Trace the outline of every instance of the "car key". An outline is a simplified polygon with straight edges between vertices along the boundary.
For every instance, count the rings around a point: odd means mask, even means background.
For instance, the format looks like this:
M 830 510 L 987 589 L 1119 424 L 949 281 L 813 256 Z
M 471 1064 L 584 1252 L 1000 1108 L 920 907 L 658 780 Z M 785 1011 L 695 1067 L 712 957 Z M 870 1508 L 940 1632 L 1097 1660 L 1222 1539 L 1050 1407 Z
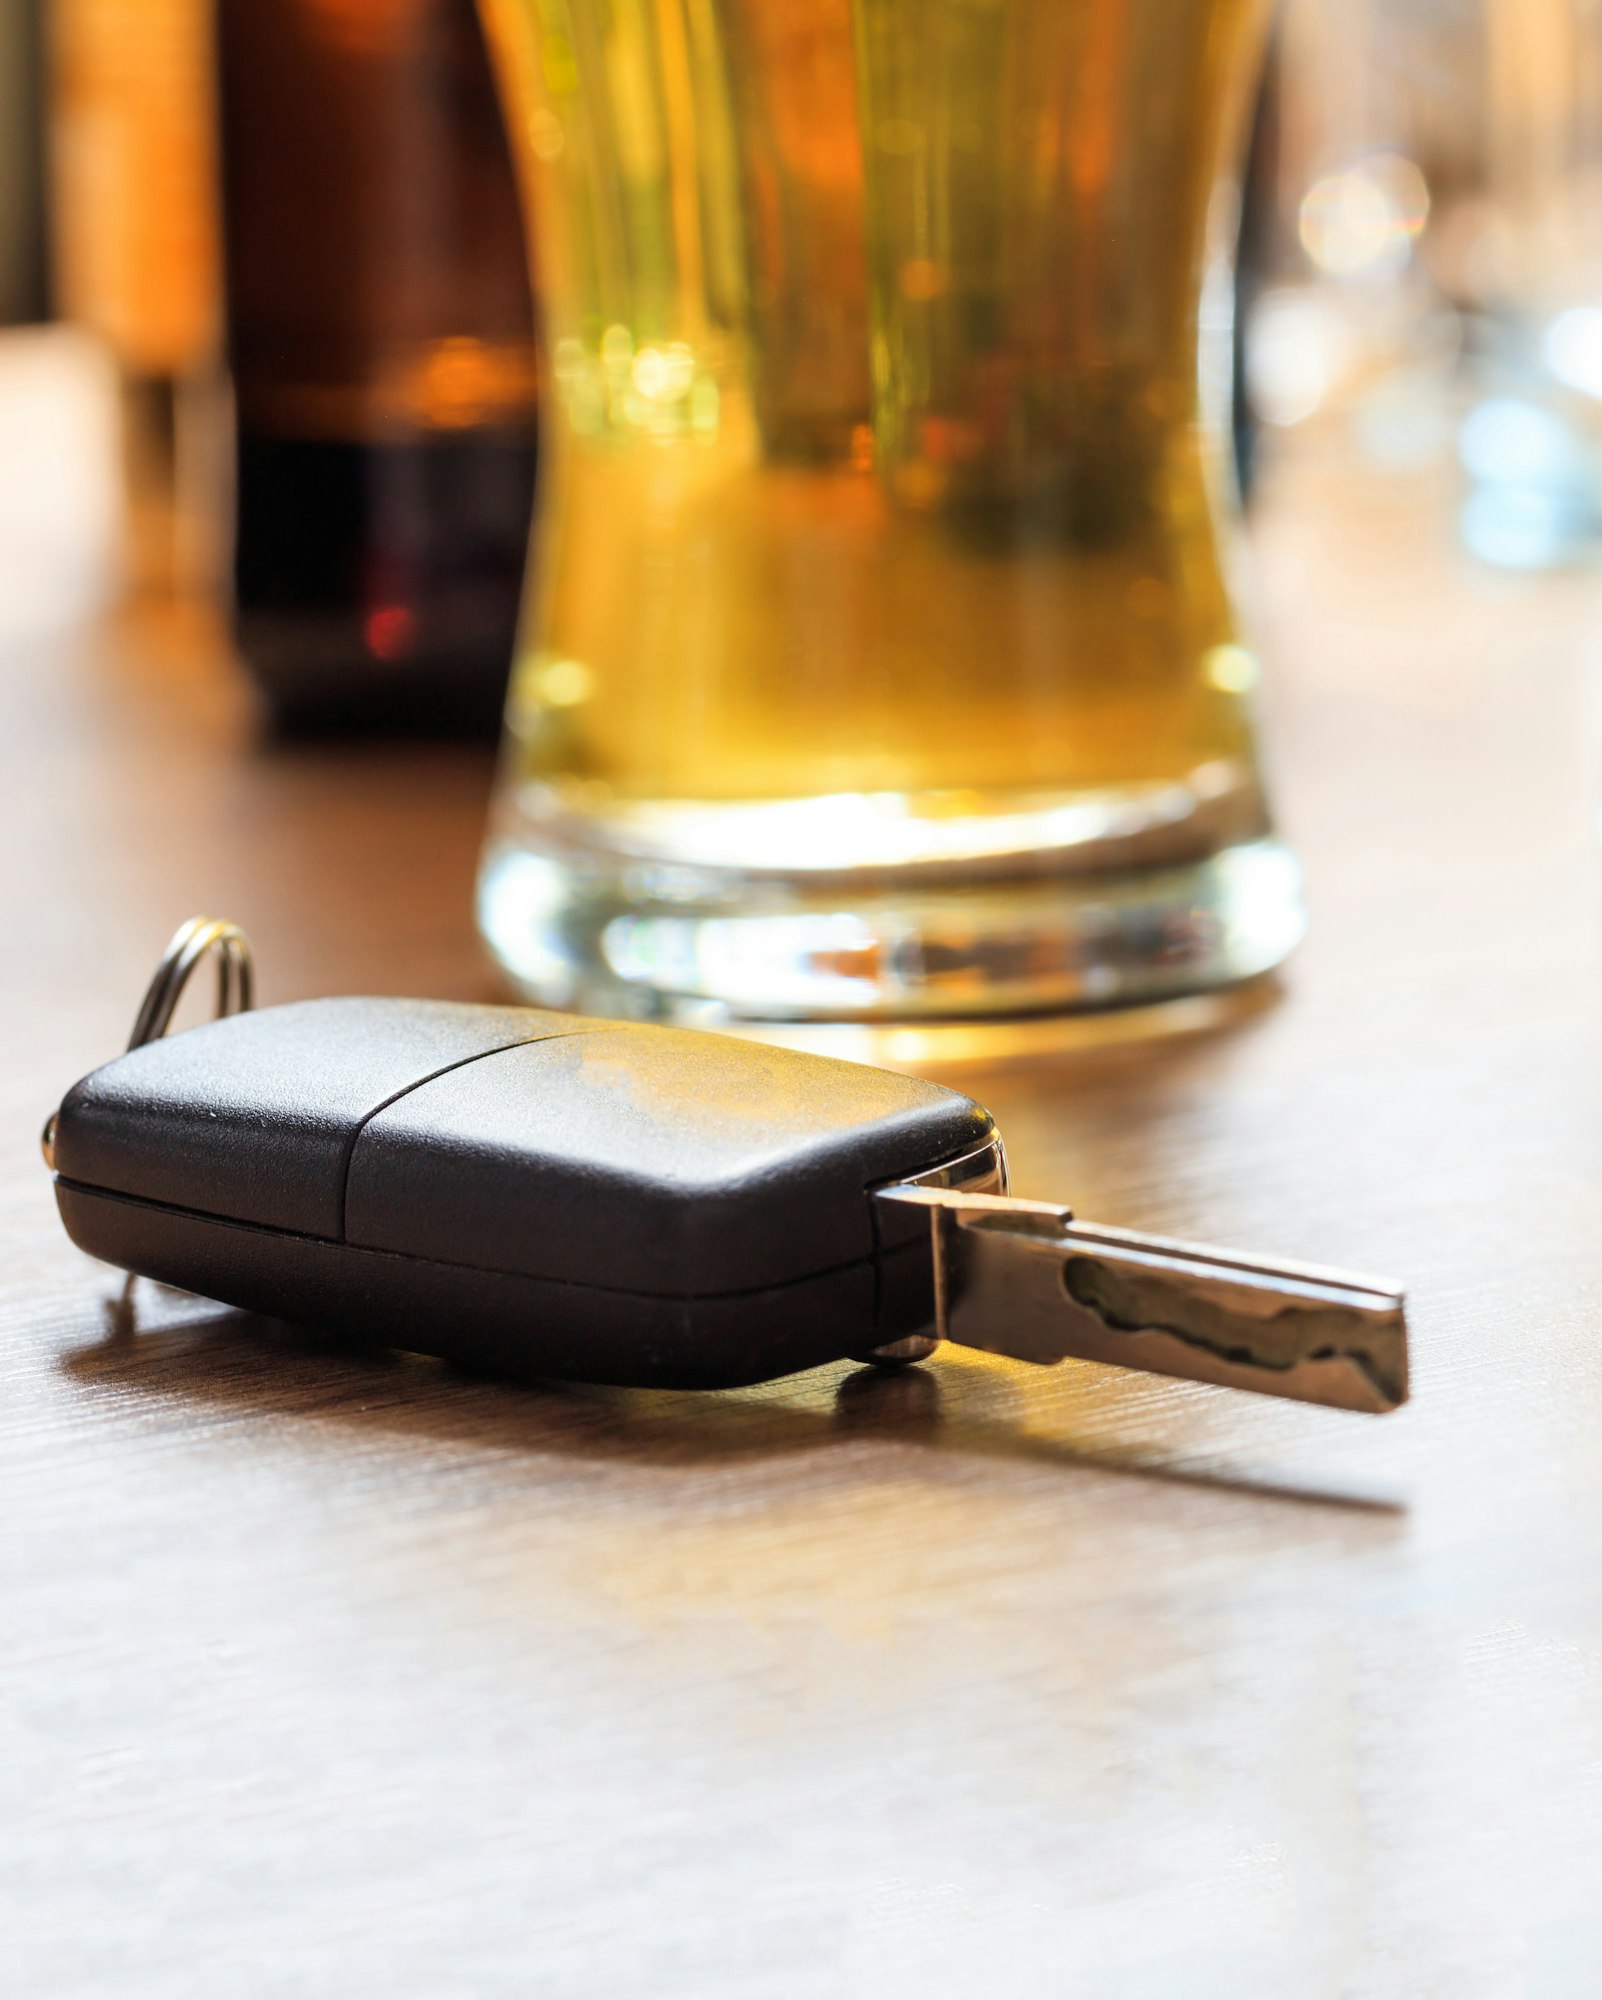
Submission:
M 198 918 L 178 932 L 146 997 L 129 1052 L 75 1084 L 46 1128 L 45 1149 L 68 1235 L 98 1259 L 225 1303 L 326 1330 L 521 1375 L 672 1388 L 736 1387 L 850 1357 L 893 1364 L 926 1358 L 942 1340 L 1046 1365 L 1073 1356 L 1360 1411 L 1388 1411 L 1408 1394 L 1403 1296 L 1389 1283 L 1078 1223 L 1064 1206 L 1010 1199 L 1002 1138 L 982 1105 L 952 1089 L 891 1072 L 711 1033 L 519 1008 L 338 997 L 253 1010 L 249 945 L 235 926 Z M 210 951 L 219 953 L 219 1019 L 170 1037 L 164 1034 L 187 977 Z

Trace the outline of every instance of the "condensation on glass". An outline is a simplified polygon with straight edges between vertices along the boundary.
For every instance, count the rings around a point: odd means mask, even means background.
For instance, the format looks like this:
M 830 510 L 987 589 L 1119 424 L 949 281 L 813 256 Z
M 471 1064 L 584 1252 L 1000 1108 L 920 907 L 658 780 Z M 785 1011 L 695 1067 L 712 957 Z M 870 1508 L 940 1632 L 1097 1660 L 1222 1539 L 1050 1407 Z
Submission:
M 1279 961 L 1301 927 L 1295 867 L 1268 827 L 1250 715 L 1258 664 L 1236 621 L 1220 538 L 1232 505 L 1221 453 L 1227 393 L 1232 170 L 1260 52 L 1263 0 L 485 0 L 534 224 L 554 411 L 503 773 L 481 881 L 482 927 L 515 982 L 542 1001 L 677 1016 L 889 1019 L 1019 1011 L 1143 999 L 1240 979 Z

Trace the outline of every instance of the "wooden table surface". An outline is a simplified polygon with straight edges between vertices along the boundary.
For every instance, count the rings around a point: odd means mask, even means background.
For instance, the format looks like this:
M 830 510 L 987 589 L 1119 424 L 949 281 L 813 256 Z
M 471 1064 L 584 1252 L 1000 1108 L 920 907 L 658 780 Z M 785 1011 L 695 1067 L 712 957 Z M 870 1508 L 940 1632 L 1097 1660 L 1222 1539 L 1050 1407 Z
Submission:
M 22 1996 L 805 1996 L 1586 1995 L 1602 1990 L 1602 954 L 1596 844 L 1602 583 L 1490 578 L 1453 556 L 1437 508 L 1318 467 L 1278 479 L 1258 537 L 1283 822 L 1306 857 L 1315 927 L 1277 996 L 1254 1008 L 947 1073 L 992 1104 L 1011 1140 L 1018 1185 L 1111 1221 L 1402 1274 L 1414 1297 L 1415 1402 L 1391 1419 L 1357 1418 L 1071 1364 L 1048 1373 L 952 1356 L 899 1380 L 839 1368 L 728 1397 L 497 1388 L 413 1359 L 378 1360 L 147 1285 L 119 1323 L 117 1278 L 67 1245 L 36 1148 L 40 1120 L 71 1079 L 118 1050 L 149 969 L 176 920 L 204 908 L 250 928 L 268 1001 L 338 991 L 490 995 L 469 915 L 488 758 L 458 747 L 265 747 L 207 619 L 171 608 L 95 617 L 65 568 L 12 595 L 0 653 L 0 753 L 6 837 L 0 1110 L 0 1992 Z

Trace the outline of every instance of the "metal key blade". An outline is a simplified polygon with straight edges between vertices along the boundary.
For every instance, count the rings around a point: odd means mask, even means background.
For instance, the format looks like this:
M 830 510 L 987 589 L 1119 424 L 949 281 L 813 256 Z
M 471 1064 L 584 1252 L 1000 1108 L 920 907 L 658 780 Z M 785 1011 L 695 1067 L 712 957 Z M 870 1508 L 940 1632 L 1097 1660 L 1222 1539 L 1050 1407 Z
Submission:
M 1401 1290 L 1387 1282 L 1076 1222 L 1065 1207 L 909 1183 L 877 1191 L 876 1200 L 922 1206 L 929 1211 L 935 1266 L 936 1333 L 961 1345 L 1043 1365 L 1074 1357 L 1361 1412 L 1382 1413 L 1400 1405 L 1408 1394 L 1405 1307 Z

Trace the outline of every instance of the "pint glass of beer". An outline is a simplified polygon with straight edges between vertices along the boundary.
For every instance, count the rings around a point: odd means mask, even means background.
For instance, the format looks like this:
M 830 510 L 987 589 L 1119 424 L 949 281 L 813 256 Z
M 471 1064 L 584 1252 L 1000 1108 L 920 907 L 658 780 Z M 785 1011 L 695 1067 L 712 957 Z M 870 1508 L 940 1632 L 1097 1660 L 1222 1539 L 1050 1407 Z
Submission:
M 1240 980 L 1277 963 L 1301 929 L 1296 867 L 1268 824 L 1251 722 L 1257 662 L 1236 621 L 1225 564 L 1233 499 L 1225 461 L 1234 169 L 1257 70 L 1267 0 L 484 0 L 528 205 L 550 376 L 546 456 L 503 773 L 481 879 L 481 926 L 520 989 L 543 1003 L 687 1019 L 920 1021 L 1146 1000 Z

